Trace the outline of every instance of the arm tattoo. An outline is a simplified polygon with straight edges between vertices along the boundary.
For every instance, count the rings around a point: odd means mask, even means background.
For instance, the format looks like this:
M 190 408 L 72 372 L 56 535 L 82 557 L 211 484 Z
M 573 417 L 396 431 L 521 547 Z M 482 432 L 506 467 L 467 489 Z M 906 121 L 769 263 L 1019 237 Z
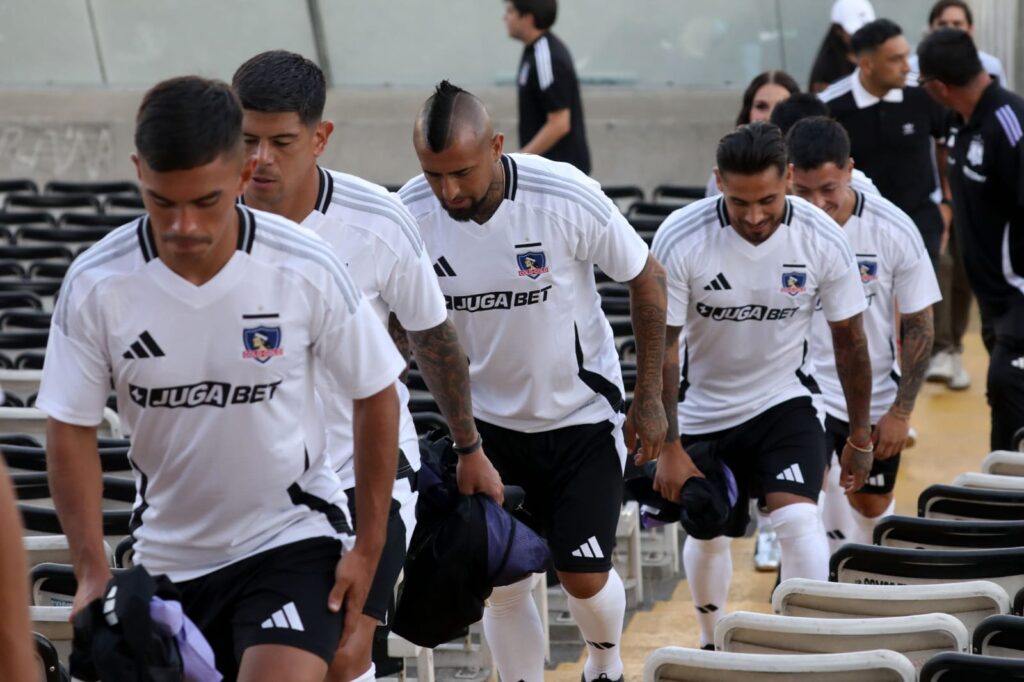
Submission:
M 665 411 L 667 422 L 666 442 L 672 442 L 679 438 L 678 418 L 679 389 L 681 378 L 679 360 L 679 338 L 682 327 L 666 327 L 666 344 L 665 357 L 662 372 L 662 403 Z
M 405 366 L 399 378 L 403 383 L 407 383 L 410 354 L 410 349 L 409 340 L 406 332 L 394 313 L 390 313 L 388 321 L 388 331 L 405 364 Z
M 646 265 L 640 274 L 629 283 L 632 321 L 637 350 L 637 378 L 635 394 L 644 399 L 656 398 L 662 394 L 662 376 L 666 336 L 665 332 L 667 300 L 666 277 L 664 269 L 649 255 Z M 636 416 L 641 420 L 647 417 L 642 411 Z
M 901 323 L 901 338 L 902 342 L 901 361 L 902 377 L 894 406 L 908 415 L 912 412 L 916 398 L 923 382 L 929 362 L 934 338 L 934 332 L 932 308 L 930 307 L 916 313 L 903 315 Z
M 832 334 L 837 370 L 847 404 L 851 435 L 866 438 L 870 436 L 870 404 L 872 389 L 872 377 L 866 337 L 863 326 L 862 314 L 858 314 L 848 319 L 829 323 Z
M 429 330 L 408 333 L 408 337 L 419 368 L 428 387 L 448 424 L 452 437 L 457 445 L 467 445 L 476 439 L 477 433 L 473 416 L 467 358 L 459 342 L 456 330 L 450 320 L 446 320 L 441 324 Z

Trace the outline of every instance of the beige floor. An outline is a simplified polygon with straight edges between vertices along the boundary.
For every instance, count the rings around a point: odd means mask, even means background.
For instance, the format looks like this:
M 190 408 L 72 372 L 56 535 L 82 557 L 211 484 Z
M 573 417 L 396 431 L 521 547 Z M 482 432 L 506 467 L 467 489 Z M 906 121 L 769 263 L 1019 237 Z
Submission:
M 988 409 L 985 401 L 984 386 L 987 358 L 978 333 L 970 333 L 965 340 L 965 366 L 973 379 L 973 386 L 967 391 L 953 392 L 941 385 L 927 384 L 918 399 L 913 424 L 919 435 L 917 445 L 904 453 L 897 489 L 897 513 L 916 516 L 916 499 L 921 490 L 934 483 L 949 483 L 959 472 L 978 469 L 982 459 L 988 451 Z M 644 661 L 649 653 L 661 646 L 697 646 L 698 629 L 693 613 L 687 584 L 683 581 L 677 587 L 671 601 L 657 603 L 651 611 L 635 612 L 623 637 L 622 646 L 628 682 L 641 681 Z M 752 562 L 752 538 L 733 542 L 734 574 L 730 594 L 729 609 L 769 612 L 769 597 L 776 576 L 754 572 Z M 577 662 L 564 664 L 546 674 L 546 682 L 575 682 L 579 680 L 585 652 Z

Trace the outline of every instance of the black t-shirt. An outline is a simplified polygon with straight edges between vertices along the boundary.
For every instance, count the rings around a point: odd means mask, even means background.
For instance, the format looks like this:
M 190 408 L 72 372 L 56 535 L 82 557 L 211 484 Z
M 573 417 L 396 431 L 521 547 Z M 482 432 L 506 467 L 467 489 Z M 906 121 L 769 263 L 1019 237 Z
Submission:
M 831 29 L 820 47 L 811 71 L 809 86 L 809 90 L 813 89 L 815 83 L 822 83 L 831 84 L 852 73 L 856 67 L 854 63 L 849 59 L 847 48 L 842 39 Z
M 922 214 L 932 223 L 939 216 L 931 195 L 937 188 L 937 173 L 934 160 L 934 140 L 944 140 L 948 125 L 944 109 L 919 87 L 907 87 L 891 91 L 881 99 L 870 96 L 859 82 L 859 71 L 835 83 L 819 95 L 827 103 L 833 116 L 848 132 L 851 142 L 851 154 L 857 167 L 865 172 L 877 186 L 881 194 L 911 216 L 923 231 Z M 941 232 L 941 221 L 936 228 Z
M 518 80 L 519 136 L 521 147 L 527 145 L 546 122 L 549 113 L 569 108 L 571 127 L 570 131 L 543 155 L 552 160 L 570 163 L 585 173 L 590 174 L 591 164 L 584 124 L 584 116 L 579 86 L 571 55 L 563 42 L 549 31 L 524 49 L 519 68 Z
M 999 306 L 1024 304 L 1024 141 L 1024 99 L 993 82 L 985 91 L 967 124 L 958 116 L 959 126 L 950 132 L 949 179 L 952 191 L 958 242 L 972 288 L 982 305 Z

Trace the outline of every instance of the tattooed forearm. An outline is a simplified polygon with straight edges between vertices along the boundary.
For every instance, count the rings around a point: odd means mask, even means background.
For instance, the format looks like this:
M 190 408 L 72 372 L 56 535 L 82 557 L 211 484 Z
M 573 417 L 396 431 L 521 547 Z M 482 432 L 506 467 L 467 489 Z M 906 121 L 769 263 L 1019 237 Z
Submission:
M 929 307 L 919 312 L 902 316 L 902 339 L 901 363 L 902 377 L 894 407 L 909 417 L 924 379 L 931 355 L 934 338 L 934 332 L 932 308 Z
M 649 255 L 647 262 L 642 272 L 629 283 L 630 291 L 631 315 L 637 351 L 637 376 L 636 393 L 660 395 L 661 387 L 662 367 L 665 349 L 665 334 L 667 299 L 666 276 L 663 267 Z
M 679 387 L 681 379 L 679 360 L 679 338 L 682 327 L 667 327 L 665 357 L 662 372 L 662 403 L 665 411 L 667 422 L 666 442 L 671 442 L 679 439 L 678 418 Z
M 459 343 L 456 330 L 450 321 L 446 321 L 436 327 L 424 331 L 407 333 L 418 366 L 427 385 L 448 424 L 452 437 L 457 445 L 464 446 L 476 441 L 477 433 L 473 417 L 467 359 Z
M 391 313 L 388 321 L 388 331 L 396 347 L 405 363 L 405 367 L 402 372 L 399 378 L 405 384 L 407 380 L 410 355 L 410 349 L 409 340 L 405 330 L 394 313 Z
M 861 313 L 849 319 L 830 323 L 838 375 L 843 389 L 848 411 L 851 437 L 863 444 L 870 436 L 870 403 L 872 387 L 872 377 L 866 337 Z

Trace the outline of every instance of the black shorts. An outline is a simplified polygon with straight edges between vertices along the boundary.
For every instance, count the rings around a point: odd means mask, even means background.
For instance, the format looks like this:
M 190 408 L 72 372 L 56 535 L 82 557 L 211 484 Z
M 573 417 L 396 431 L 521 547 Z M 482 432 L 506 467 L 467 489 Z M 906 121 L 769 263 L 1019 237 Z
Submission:
M 397 499 L 391 499 L 385 542 L 374 578 L 363 610 L 364 614 L 384 624 L 389 622 L 388 615 L 393 607 L 394 589 L 403 568 L 408 544 L 409 530 L 407 522 L 410 514 L 414 515 L 415 502 L 411 502 L 405 509 Z M 355 488 L 346 489 L 349 509 L 354 526 L 358 529 L 356 510 Z
M 758 498 L 763 506 L 766 493 L 782 492 L 802 496 L 815 503 L 822 486 L 824 473 L 824 433 L 810 398 L 802 397 L 783 402 L 739 425 L 722 431 L 704 434 L 682 434 L 681 441 L 686 450 L 699 448 L 722 461 L 731 469 L 736 480 L 738 495 L 724 534 L 733 537 L 743 537 L 749 522 L 749 498 Z
M 559 571 L 585 573 L 606 572 L 611 569 L 616 530 L 622 503 L 623 481 L 620 447 L 624 447 L 620 427 L 609 421 L 592 424 L 576 425 L 539 433 L 522 433 L 478 421 L 477 426 L 483 440 L 484 451 L 495 466 L 506 485 L 517 485 L 525 490 L 525 500 L 517 517 L 548 541 L 553 565 Z
M 902 453 L 898 453 L 885 460 L 874 460 L 870 473 L 866 480 L 865 485 L 857 492 L 875 494 L 888 494 L 894 490 Z M 841 455 L 849 434 L 849 423 L 827 414 L 825 419 L 826 441 L 826 462 L 830 467 L 834 457 L 838 459 Z
M 333 659 L 342 634 L 343 612 L 331 613 L 328 609 L 328 598 L 335 581 L 335 570 L 341 555 L 342 545 L 336 538 L 320 537 L 305 540 L 268 550 L 201 577 L 176 584 L 181 593 L 184 611 L 202 632 L 214 651 L 217 669 L 230 681 L 236 678 L 243 653 L 249 647 L 268 644 L 284 645 L 308 651 L 322 658 L 329 664 Z

